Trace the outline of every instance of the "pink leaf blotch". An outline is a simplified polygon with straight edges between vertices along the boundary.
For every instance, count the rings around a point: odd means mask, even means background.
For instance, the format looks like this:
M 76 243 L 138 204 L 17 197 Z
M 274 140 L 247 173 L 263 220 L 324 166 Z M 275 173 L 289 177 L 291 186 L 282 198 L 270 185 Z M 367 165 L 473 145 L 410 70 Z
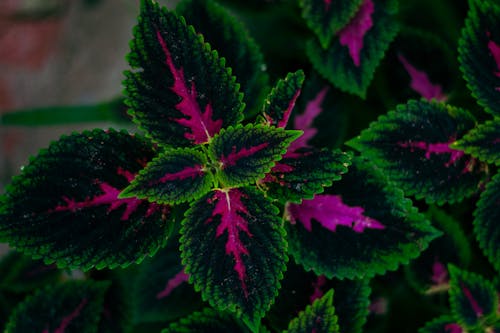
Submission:
M 470 290 L 462 283 L 461 285 L 462 291 L 465 296 L 469 302 L 471 306 L 477 317 L 481 317 L 484 313 L 482 308 L 479 305 L 477 301 L 473 296 Z
M 108 214 L 124 205 L 127 207 L 121 217 L 122 221 L 128 220 L 133 212 L 134 213 L 141 204 L 142 202 L 148 202 L 134 197 L 121 199 L 117 197 L 121 194 L 121 190 L 114 187 L 105 182 L 101 182 L 98 180 L 94 181 L 99 184 L 102 194 L 96 196 L 92 198 L 88 198 L 81 202 L 63 196 L 66 205 L 59 205 L 48 212 L 56 212 L 69 211 L 74 212 L 86 208 L 103 205 L 108 205 L 110 206 L 107 211 Z M 130 182 L 134 179 L 135 175 L 130 172 L 119 167 L 117 171 L 118 174 L 124 177 Z M 151 202 L 145 216 L 148 217 L 158 210 L 160 206 Z
M 278 121 L 278 127 L 283 128 L 285 128 L 287 124 L 291 113 L 295 106 L 297 100 L 301 92 L 301 89 L 298 89 L 290 101 L 287 108 L 283 114 L 283 118 L 282 119 Z
M 448 270 L 447 270 L 445 265 L 439 261 L 435 260 L 432 267 L 432 275 L 431 279 L 433 283 L 437 285 L 441 285 L 447 283 L 448 281 Z
M 291 203 L 287 205 L 287 217 L 293 225 L 298 221 L 303 224 L 304 228 L 308 231 L 312 231 L 312 219 L 316 221 L 324 228 L 333 232 L 336 231 L 337 226 L 341 225 L 350 228 L 357 233 L 361 233 L 368 229 L 385 229 L 384 225 L 378 221 L 363 214 L 365 210 L 361 207 L 351 207 L 343 203 L 341 196 L 337 195 L 316 195 L 312 200 L 305 200 L 300 204 L 295 204 Z
M 500 77 L 500 46 L 490 39 L 491 38 L 491 34 L 488 30 L 487 35 L 489 39 L 488 44 L 488 48 L 497 66 L 498 71 L 494 72 L 494 74 L 498 77 Z
M 327 281 L 326 277 L 323 275 L 319 275 L 316 280 L 316 281 L 313 282 L 313 289 L 314 287 L 313 293 L 310 297 L 310 303 L 312 303 L 317 299 L 321 298 L 324 294 L 323 290 L 322 288 L 326 285 Z
M 295 151 L 301 148 L 309 147 L 308 141 L 314 137 L 317 133 L 317 129 L 312 126 L 315 119 L 323 110 L 321 106 L 325 99 L 329 89 L 329 87 L 325 87 L 315 96 L 313 100 L 309 101 L 306 106 L 304 113 L 296 116 L 294 120 L 294 129 L 301 130 L 303 131 L 303 134 L 297 139 L 290 144 L 288 151 L 291 152 Z
M 203 113 L 196 98 L 197 94 L 195 83 L 191 82 L 190 88 L 184 77 L 184 72 L 182 68 L 178 69 L 174 66 L 172 56 L 166 43 L 159 30 L 157 33 L 157 38 L 162 48 L 165 55 L 165 63 L 170 70 L 174 79 L 174 84 L 170 89 L 179 96 L 181 97 L 181 101 L 176 105 L 176 109 L 189 118 L 177 118 L 173 120 L 181 125 L 185 126 L 191 131 L 184 134 L 185 138 L 192 141 L 196 144 L 208 142 L 213 136 L 219 132 L 222 126 L 222 119 L 212 120 L 213 112 L 212 107 L 210 103 L 207 104 Z
M 445 325 L 444 330 L 445 328 L 445 333 L 462 333 L 464 332 L 461 327 L 461 326 L 455 323 L 452 323 Z
M 232 150 L 227 156 L 222 156 L 220 161 L 223 169 L 226 167 L 234 166 L 240 159 L 251 156 L 257 152 L 260 151 L 268 146 L 268 143 L 265 142 L 258 145 L 248 148 L 244 147 L 237 151 L 237 148 L 233 145 Z
M 449 142 L 441 143 L 429 143 L 421 141 L 417 141 L 399 142 L 398 145 L 404 148 L 410 148 L 411 152 L 415 151 L 415 149 L 424 150 L 426 159 L 430 159 L 432 154 L 450 154 L 449 162 L 445 163 L 445 167 L 449 167 L 465 155 L 463 151 L 450 148 L 449 145 L 456 140 L 452 138 Z M 465 172 L 469 171 L 467 167 L 464 171 Z
M 245 297 L 248 297 L 248 292 L 246 284 L 246 267 L 243 261 L 243 255 L 249 256 L 249 252 L 243 243 L 240 238 L 240 233 L 244 233 L 249 237 L 253 237 L 248 228 L 248 221 L 243 217 L 249 214 L 247 209 L 241 200 L 246 195 L 238 189 L 231 189 L 227 191 L 216 190 L 214 196 L 209 199 L 210 204 L 215 202 L 215 206 L 212 217 L 219 215 L 221 219 L 216 231 L 216 237 L 218 238 L 227 232 L 227 239 L 225 247 L 226 254 L 232 256 L 235 262 L 234 269 L 238 275 Z M 212 218 L 206 222 L 210 223 Z
M 164 289 L 157 294 L 156 297 L 158 299 L 162 299 L 169 296 L 173 290 L 189 279 L 189 275 L 184 272 L 184 270 L 181 270 L 180 272 L 176 274 L 173 278 L 169 279 Z
M 375 9 L 375 6 L 372 0 L 364 0 L 355 16 L 351 20 L 339 33 L 339 41 L 342 46 L 347 46 L 349 50 L 349 53 L 356 67 L 360 66 L 361 62 L 360 58 L 363 47 L 363 41 L 365 34 L 373 27 L 372 15 Z
M 82 310 L 88 302 L 87 299 L 83 299 L 82 301 L 73 312 L 66 316 L 62 319 L 60 325 L 52 332 L 55 333 L 64 333 L 66 328 L 70 325 L 73 320 L 79 316 Z M 42 333 L 49 333 L 49 329 L 45 329 Z
M 411 79 L 410 86 L 414 91 L 418 93 L 424 98 L 428 100 L 436 99 L 438 101 L 446 101 L 447 97 L 442 91 L 442 87 L 438 84 L 433 85 L 426 73 L 417 69 L 411 64 L 408 61 L 405 57 L 400 54 L 398 57 L 399 60 L 403 65 L 405 69 L 408 73 Z

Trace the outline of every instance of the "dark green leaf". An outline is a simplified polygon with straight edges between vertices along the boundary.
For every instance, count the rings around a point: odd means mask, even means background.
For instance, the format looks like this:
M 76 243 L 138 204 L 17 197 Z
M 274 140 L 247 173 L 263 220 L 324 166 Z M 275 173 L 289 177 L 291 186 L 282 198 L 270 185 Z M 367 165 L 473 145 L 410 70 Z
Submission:
M 146 199 L 155 203 L 168 204 L 176 204 L 196 199 L 208 192 L 213 184 L 213 176 L 207 172 L 207 161 L 205 155 L 194 149 L 189 148 L 179 149 L 168 149 L 152 160 L 134 179 L 127 188 L 122 191 L 120 198 L 136 197 L 142 199 Z
M 193 286 L 188 283 L 188 275 L 184 273 L 184 268 L 181 264 L 180 254 L 178 248 L 178 240 L 173 240 L 168 243 L 167 247 L 161 250 L 152 258 L 148 258 L 139 266 L 140 271 L 134 286 L 135 312 L 134 317 L 136 322 L 168 322 L 190 314 L 202 307 L 202 303 L 200 295 L 194 291 Z
M 459 150 L 454 149 L 449 146 L 475 126 L 475 121 L 471 114 L 464 110 L 447 105 L 433 102 L 411 100 L 406 104 L 397 106 L 396 110 L 380 117 L 358 136 L 347 143 L 361 152 L 363 156 L 367 157 L 385 172 L 391 181 L 404 190 L 406 195 L 414 195 L 419 199 L 423 198 L 429 203 L 434 202 L 441 204 L 445 202 L 456 202 L 475 193 L 485 175 L 484 170 L 478 161 Z
M 333 305 L 333 290 L 331 290 L 320 298 L 316 300 L 313 304 L 307 307 L 303 312 L 299 313 L 298 317 L 291 321 L 287 330 L 282 333 L 304 333 L 308 332 L 325 333 L 339 333 L 339 328 L 337 323 L 338 319 L 335 313 L 335 309 Z
M 211 50 L 209 45 L 205 44 L 201 35 L 197 35 L 192 27 L 187 26 L 183 18 L 163 8 L 151 0 L 142 0 L 141 13 L 134 31 L 134 38 L 131 42 L 131 49 L 128 60 L 133 70 L 126 72 L 125 91 L 134 121 L 147 132 L 150 137 L 162 144 L 178 146 L 187 146 L 207 142 L 224 127 L 237 124 L 242 118 L 242 110 L 244 106 L 241 101 L 242 96 L 238 91 L 238 86 L 229 69 L 225 68 L 225 61 L 218 56 L 217 52 Z
M 332 185 L 333 181 L 339 180 L 344 173 L 347 172 L 347 168 L 350 164 L 350 155 L 338 150 L 333 151 L 326 149 L 321 150 L 317 149 L 306 148 L 290 153 L 286 153 L 283 157 L 259 183 L 265 188 L 268 195 L 283 202 L 290 202 L 299 203 L 303 198 L 312 199 L 314 195 L 323 192 L 324 187 Z
M 371 290 L 369 284 L 369 280 L 365 279 L 366 280 L 335 280 L 333 287 L 335 294 L 333 304 L 335 308 L 335 312 L 338 318 L 339 332 L 359 333 L 364 333 L 363 328 L 368 318 L 370 301 Z
M 261 193 L 252 188 L 239 188 L 228 190 L 216 190 L 196 201 L 186 213 L 186 217 L 181 230 L 181 256 L 196 290 L 201 290 L 203 298 L 213 306 L 221 310 L 227 309 L 241 316 L 244 321 L 252 327 L 256 326 L 277 295 L 287 259 L 285 235 L 278 209 Z
M 401 264 L 408 263 L 410 259 L 417 257 L 440 232 L 433 228 L 423 215 L 419 214 L 408 199 L 404 198 L 400 190 L 389 185 L 382 172 L 367 161 L 355 157 L 348 172 L 325 195 L 316 195 L 313 200 L 305 200 L 299 205 L 289 204 L 286 209 L 286 216 L 292 223 L 286 225 L 289 238 L 289 250 L 297 262 L 302 264 L 307 270 L 313 270 L 316 274 L 340 278 L 363 278 L 385 273 L 388 270 L 394 270 Z
M 239 18 L 233 16 L 224 8 L 213 1 L 209 0 L 185 0 L 180 2 L 175 11 L 186 18 L 187 22 L 195 27 L 196 31 L 202 34 L 208 43 L 226 59 L 226 65 L 232 69 L 232 74 L 236 76 L 237 80 L 241 85 L 241 90 L 244 94 L 246 105 L 245 112 L 247 116 L 255 115 L 264 99 L 269 87 L 269 79 L 261 51 Z
M 489 163 L 494 163 L 498 165 L 500 164 L 500 119 L 496 119 L 492 121 L 489 121 L 474 128 L 461 139 L 454 144 L 452 148 L 463 150 L 467 153 L 480 160 Z
M 491 182 L 487 184 L 486 189 L 481 195 L 474 213 L 475 217 L 474 222 L 474 231 L 480 247 L 488 258 L 491 264 L 500 272 L 500 226 L 499 222 L 500 216 L 500 174 L 496 174 L 493 178 Z
M 471 7 L 468 14 L 459 44 L 459 61 L 461 65 L 461 69 L 472 93 L 477 99 L 480 105 L 493 115 L 500 116 L 500 6 L 494 1 L 470 1 Z
M 317 35 L 323 48 L 326 49 L 337 32 L 347 24 L 357 12 L 363 0 L 301 0 L 300 4 L 302 8 L 302 15 L 310 29 Z
M 5 332 L 12 333 L 43 332 L 41 333 L 54 332 L 79 333 L 96 333 L 103 302 L 104 295 L 109 283 L 86 281 L 71 281 L 61 285 L 51 286 L 36 293 L 28 298 L 15 308 L 10 318 Z
M 230 314 L 208 308 L 207 308 L 200 312 L 194 313 L 188 317 L 181 319 L 179 322 L 173 323 L 167 328 L 162 331 L 162 333 L 213 333 L 215 332 L 247 333 L 251 332 L 247 328 Z
M 170 207 L 153 204 L 135 198 L 119 199 L 118 195 L 155 154 L 150 142 L 125 132 L 95 130 L 63 137 L 44 150 L 25 167 L 20 175 L 15 177 L 7 189 L 6 195 L 0 199 L 5 212 L 0 215 L 0 236 L 12 246 L 25 253 L 37 258 L 42 258 L 48 263 L 56 262 L 58 266 L 84 269 L 122 266 L 141 261 L 146 255 L 155 253 L 160 246 L 164 245 L 169 234 Z
M 276 162 L 281 159 L 290 143 L 300 135 L 301 131 L 286 130 L 269 126 L 249 124 L 243 127 L 242 125 L 225 129 L 211 141 L 209 148 L 209 152 L 211 159 L 219 162 L 217 178 L 223 186 L 236 186 L 248 184 L 264 177 L 265 174 L 269 172 Z
M 361 11 L 366 14 L 359 16 L 360 10 L 349 24 L 353 28 L 362 26 L 369 27 L 364 36 L 357 32 L 350 32 L 344 28 L 346 41 L 341 44 L 342 36 L 340 32 L 340 38 L 334 40 L 328 49 L 323 50 L 318 41 L 312 40 L 307 43 L 307 54 L 315 69 L 334 85 L 343 91 L 354 94 L 364 98 L 368 87 L 372 80 L 376 69 L 393 39 L 397 35 L 398 25 L 394 17 L 397 11 L 397 0 L 365 0 L 360 8 L 368 8 Z M 366 25 L 367 16 L 371 18 L 372 25 Z M 351 45 L 350 50 L 346 45 Z
M 498 307 L 498 295 L 493 284 L 482 277 L 478 275 L 460 270 L 453 265 L 449 265 L 450 279 L 450 305 L 453 312 L 458 321 L 464 328 L 471 329 L 482 326 L 484 322 L 495 318 Z
M 289 73 L 284 79 L 280 80 L 272 90 L 264 103 L 262 112 L 265 119 L 265 123 L 272 126 L 285 128 L 288 122 L 291 113 L 295 105 L 297 99 L 300 94 L 305 77 L 303 71 L 301 70 L 293 73 Z
M 26 256 L 18 252 L 12 251 L 3 257 L 0 263 L 0 289 L 18 293 L 29 292 L 50 283 L 55 283 L 59 281 L 62 272 L 54 265 L 45 265 L 42 260 L 33 260 Z

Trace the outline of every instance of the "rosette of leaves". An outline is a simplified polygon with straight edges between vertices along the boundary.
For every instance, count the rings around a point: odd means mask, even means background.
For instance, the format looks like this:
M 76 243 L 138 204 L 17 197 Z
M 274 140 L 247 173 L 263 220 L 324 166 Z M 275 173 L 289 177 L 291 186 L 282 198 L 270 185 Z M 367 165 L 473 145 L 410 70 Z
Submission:
M 496 332 L 500 325 L 500 316 L 498 312 L 498 292 L 493 283 L 479 275 L 461 270 L 452 265 L 448 265 L 448 269 L 450 273 L 449 292 L 449 301 L 451 309 L 451 314 L 446 314 L 431 321 L 418 331 L 420 333 L 470 332 Z
M 258 331 L 260 321 L 277 295 L 287 262 L 287 243 L 280 206 L 287 201 L 299 202 L 304 198 L 311 198 L 346 172 L 350 157 L 342 152 L 309 148 L 291 149 L 290 144 L 301 135 L 301 131 L 284 129 L 301 90 L 304 76 L 301 71 L 290 74 L 271 91 L 262 108 L 262 115 L 253 123 L 243 123 L 245 106 L 237 83 L 226 63 L 182 17 L 161 7 L 153 0 L 143 0 L 128 59 L 132 69 L 126 72 L 125 87 L 126 101 L 133 119 L 146 136 L 111 130 L 96 130 L 64 136 L 39 153 L 12 182 L 1 199 L 0 237 L 18 250 L 61 267 L 78 268 L 83 270 L 122 267 L 141 262 L 147 255 L 152 256 L 174 236 L 180 219 L 180 246 L 182 266 L 175 272 L 167 272 L 168 280 L 180 284 L 188 280 L 210 305 L 245 323 L 251 331 Z M 314 163 L 316 157 L 322 160 L 320 165 Z

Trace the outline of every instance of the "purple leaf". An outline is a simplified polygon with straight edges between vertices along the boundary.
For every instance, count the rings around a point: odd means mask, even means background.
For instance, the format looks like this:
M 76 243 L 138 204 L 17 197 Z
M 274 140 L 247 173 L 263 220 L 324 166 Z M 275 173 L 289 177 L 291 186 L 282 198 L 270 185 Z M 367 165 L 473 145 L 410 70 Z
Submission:
M 182 68 L 176 68 L 173 62 L 171 53 L 164 39 L 159 31 L 157 31 L 157 38 L 162 48 L 165 55 L 165 63 L 170 70 L 174 79 L 174 84 L 170 89 L 179 96 L 181 97 L 181 101 L 174 107 L 188 118 L 177 118 L 172 120 L 190 129 L 184 135 L 186 139 L 191 140 L 196 144 L 208 142 L 213 136 L 219 132 L 222 126 L 222 119 L 212 120 L 213 112 L 211 102 L 207 104 L 203 112 L 197 100 L 197 93 L 194 81 L 189 85 L 184 76 L 184 72 Z
M 399 61 L 401 62 L 411 78 L 410 87 L 419 94 L 426 99 L 430 101 L 430 100 L 435 99 L 443 102 L 447 100 L 447 96 L 442 93 L 442 87 L 438 84 L 433 85 L 426 73 L 417 69 L 411 64 L 408 61 L 401 53 L 398 57 Z
M 449 142 L 441 143 L 429 143 L 422 141 L 418 141 L 398 142 L 399 147 L 408 148 L 413 152 L 416 149 L 425 150 L 425 159 L 430 159 L 432 154 L 450 154 L 449 162 L 445 163 L 445 167 L 449 167 L 453 165 L 460 159 L 464 156 L 464 152 L 460 150 L 453 149 L 448 146 L 456 140 L 453 137 Z M 463 171 L 464 173 L 469 171 L 467 166 Z
M 499 71 L 495 72 L 494 74 L 498 77 L 500 77 L 500 46 L 490 39 L 488 42 L 488 48 L 496 63 L 497 67 Z M 491 35 L 491 34 L 488 30 L 487 35 L 489 39 Z
M 444 327 L 445 331 L 445 333 L 463 333 L 463 328 L 462 330 L 461 326 L 455 323 L 452 323 L 448 324 Z
M 314 280 L 313 286 L 314 290 L 312 295 L 310 297 L 310 302 L 311 304 L 317 299 L 321 298 L 324 294 L 323 287 L 326 285 L 327 281 L 326 277 L 323 275 L 319 275 L 316 280 L 315 282 Z
M 448 270 L 447 270 L 445 265 L 439 261 L 437 259 L 432 266 L 432 271 L 433 273 L 431 279 L 435 284 L 435 285 L 439 285 L 446 284 L 448 281 Z
M 323 110 L 321 106 L 325 99 L 329 89 L 329 87 L 324 87 L 315 97 L 315 98 L 307 103 L 306 108 L 303 114 L 297 115 L 294 120 L 294 129 L 301 130 L 303 131 L 303 135 L 291 143 L 287 153 L 295 151 L 300 148 L 309 147 L 308 141 L 314 137 L 317 133 L 317 129 L 312 126 L 315 119 Z
M 132 213 L 134 213 L 144 200 L 139 199 L 134 197 L 130 198 L 120 199 L 118 197 L 121 191 L 120 189 L 116 188 L 105 182 L 101 182 L 97 178 L 94 183 L 99 184 L 102 194 L 96 196 L 92 198 L 88 198 L 83 201 L 77 201 L 67 197 L 63 197 L 65 204 L 56 206 L 54 209 L 49 211 L 49 213 L 66 211 L 75 212 L 81 209 L 102 205 L 108 205 L 110 206 L 106 212 L 109 213 L 119 208 L 124 204 L 126 208 L 121 217 L 122 222 L 129 219 Z M 117 170 L 117 174 L 126 178 L 128 182 L 131 182 L 136 176 L 130 172 L 119 167 Z M 146 213 L 146 217 L 148 217 L 159 209 L 158 205 L 154 203 L 151 203 Z
M 241 285 L 246 297 L 248 297 L 248 292 L 245 280 L 247 279 L 246 272 L 246 268 L 242 258 L 243 255 L 248 256 L 248 251 L 240 239 L 240 233 L 245 233 L 249 238 L 253 237 L 248 228 L 248 221 L 243 217 L 248 215 L 247 209 L 241 200 L 244 194 L 237 189 L 232 189 L 228 191 L 217 190 L 212 198 L 208 200 L 216 203 L 212 216 L 220 216 L 220 223 L 216 231 L 216 238 L 218 238 L 227 232 L 227 241 L 225 247 L 226 254 L 232 256 L 235 262 L 234 269 L 237 273 L 241 283 Z M 210 223 L 211 219 L 206 222 Z
M 164 289 L 157 294 L 156 297 L 157 299 L 161 299 L 169 296 L 173 290 L 189 279 L 189 275 L 184 272 L 184 270 L 181 270 L 181 271 L 168 281 Z
M 75 318 L 79 316 L 82 310 L 88 302 L 87 299 L 83 299 L 81 303 L 79 304 L 75 310 L 66 316 L 62 319 L 60 325 L 52 332 L 55 333 L 64 333 L 66 329 L 71 323 Z M 49 329 L 47 328 L 41 333 L 49 333 Z
M 374 12 L 375 8 L 373 0 L 364 0 L 354 18 L 339 32 L 340 44 L 348 47 L 350 55 L 355 65 L 359 67 L 361 63 L 360 58 L 361 51 L 363 48 L 363 41 L 365 34 L 373 27 L 372 15 Z
M 363 207 L 350 207 L 343 203 L 341 196 L 337 195 L 316 195 L 312 200 L 305 200 L 300 204 L 288 204 L 286 214 L 293 225 L 298 221 L 301 222 L 306 230 L 312 231 L 312 221 L 313 219 L 326 229 L 335 232 L 338 225 L 342 225 L 352 229 L 358 233 L 362 233 L 366 229 L 384 229 L 385 225 L 374 219 L 363 215 L 364 211 Z

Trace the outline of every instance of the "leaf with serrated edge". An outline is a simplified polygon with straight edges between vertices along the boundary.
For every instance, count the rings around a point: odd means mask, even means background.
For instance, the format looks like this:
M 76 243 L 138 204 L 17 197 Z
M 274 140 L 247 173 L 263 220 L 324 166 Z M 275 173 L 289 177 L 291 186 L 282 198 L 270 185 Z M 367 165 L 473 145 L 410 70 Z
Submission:
M 479 245 L 493 266 L 500 272 L 500 224 L 498 223 L 500 216 L 500 211 L 499 207 L 500 199 L 500 174 L 496 174 L 493 178 L 491 182 L 486 185 L 486 189 L 481 195 L 474 213 L 474 231 L 479 244 Z
M 450 299 L 450 306 L 455 317 L 459 323 L 466 328 L 471 329 L 480 327 L 482 323 L 490 318 L 495 318 L 498 307 L 498 294 L 493 284 L 479 275 L 461 270 L 451 264 L 447 267 L 450 273 L 450 289 L 449 293 Z
M 358 10 L 364 0 L 322 0 L 318 1 L 312 0 L 303 0 L 299 2 L 302 9 L 302 16 L 305 20 L 309 28 L 316 34 L 320 41 L 322 47 L 326 49 L 337 32 L 347 24 L 351 20 Z
M 395 270 L 399 265 L 417 257 L 440 232 L 433 228 L 423 215 L 419 214 L 410 201 L 404 198 L 400 190 L 389 185 L 386 177 L 369 162 L 355 157 L 348 173 L 343 176 L 325 195 L 318 195 L 311 201 L 304 200 L 302 204 L 289 204 L 286 208 L 285 216 L 292 223 L 286 224 L 290 254 L 308 270 L 313 270 L 316 274 L 340 278 L 363 278 L 385 273 L 388 270 Z
M 454 317 L 449 315 L 443 315 L 443 316 L 436 318 L 429 322 L 425 324 L 425 326 L 419 329 L 417 333 L 466 333 L 466 330 L 459 325 Z
M 375 70 L 398 31 L 398 25 L 394 17 L 397 11 L 397 0 L 364 0 L 354 18 L 338 34 L 339 38 L 333 41 L 327 50 L 323 50 L 318 41 L 312 40 L 307 43 L 306 51 L 316 71 L 341 90 L 364 98 L 368 87 L 374 75 Z
M 169 149 L 163 152 L 149 163 L 120 194 L 120 198 L 136 197 L 163 204 L 176 204 L 197 199 L 210 190 L 213 183 L 213 178 L 211 174 L 207 172 L 207 161 L 205 155 L 198 151 L 192 148 L 182 148 L 180 149 Z
M 463 150 L 467 153 L 480 160 L 489 163 L 500 164 L 500 122 L 499 118 L 494 120 L 487 121 L 483 124 L 479 125 L 473 129 L 462 138 L 453 144 L 452 148 Z
M 227 309 L 241 315 L 243 320 L 251 326 L 255 326 L 269 308 L 278 292 L 287 259 L 285 235 L 278 209 L 258 191 L 249 187 L 226 190 L 215 190 L 193 203 L 187 212 L 181 230 L 181 257 L 192 282 L 197 290 L 201 290 L 203 298 L 213 306 L 221 310 Z
M 152 0 L 142 0 L 141 11 L 134 33 L 134 38 L 131 42 L 131 51 L 127 58 L 133 70 L 126 72 L 125 88 L 126 102 L 130 107 L 134 121 L 147 132 L 149 136 L 159 143 L 176 146 L 188 146 L 207 142 L 224 127 L 237 124 L 242 118 L 242 110 L 244 105 L 241 101 L 242 96 L 238 91 L 239 87 L 229 69 L 225 68 L 225 61 L 203 41 L 203 36 L 197 35 L 192 27 L 186 25 L 184 19 L 160 6 Z
M 98 322 L 102 307 L 105 292 L 108 287 L 108 283 L 103 282 L 83 281 L 71 281 L 63 284 L 48 287 L 37 292 L 26 299 L 14 309 L 6 328 L 6 332 L 13 333 L 39 332 L 44 333 L 53 332 L 57 333 L 66 331 L 86 333 L 92 333 L 96 332 Z
M 0 216 L 0 237 L 18 250 L 37 258 L 43 258 L 48 263 L 56 262 L 58 266 L 85 269 L 124 266 L 141 261 L 147 255 L 151 255 L 164 245 L 169 232 L 170 208 L 135 198 L 119 199 L 118 195 L 155 154 L 150 142 L 136 135 L 131 135 L 125 132 L 95 130 L 63 137 L 38 154 L 8 186 L 7 194 L 0 199 L 5 210 Z
M 347 172 L 347 169 L 350 164 L 351 155 L 337 150 L 332 151 L 327 149 L 304 149 L 291 153 L 287 153 L 283 157 L 259 183 L 264 188 L 269 196 L 284 202 L 291 202 L 298 203 L 305 199 L 312 199 L 315 194 L 322 193 L 325 187 L 331 186 L 333 182 L 341 179 L 341 175 Z
M 250 331 L 244 324 L 240 322 L 232 315 L 228 313 L 214 310 L 215 309 L 207 308 L 200 312 L 196 312 L 185 318 L 184 318 L 177 322 L 170 324 L 168 328 L 164 329 L 161 333 L 203 333 L 220 332 L 249 333 Z
M 202 34 L 208 43 L 226 59 L 226 66 L 232 68 L 232 74 L 236 76 L 237 80 L 241 85 L 241 90 L 244 94 L 246 104 L 245 117 L 253 116 L 257 112 L 269 89 L 269 79 L 261 50 L 249 33 L 241 20 L 231 14 L 228 10 L 211 0 L 183 0 L 176 8 L 176 12 L 185 17 L 187 22 L 195 27 L 196 31 Z
M 307 306 L 305 310 L 299 313 L 298 317 L 291 321 L 287 330 L 282 333 L 285 333 L 319 332 L 339 333 L 339 328 L 337 323 L 338 319 L 335 313 L 335 309 L 333 305 L 333 297 L 334 293 L 332 289 L 319 299 L 315 300 L 313 304 L 309 306 Z
M 262 178 L 274 166 L 275 162 L 281 159 L 290 143 L 300 135 L 301 131 L 286 130 L 269 126 L 249 124 L 245 126 L 241 125 L 224 129 L 213 139 L 208 148 L 211 160 L 218 161 L 219 167 L 216 176 L 218 181 L 224 186 L 239 186 L 248 184 Z
M 289 73 L 284 79 L 278 81 L 278 82 L 265 101 L 262 112 L 265 120 L 265 124 L 277 127 L 285 128 L 288 122 L 290 115 L 301 92 L 302 85 L 305 77 L 303 71 L 301 70 L 293 73 Z
M 493 1 L 470 1 L 471 7 L 468 13 L 459 43 L 459 58 L 460 68 L 463 73 L 469 88 L 477 99 L 479 104 L 484 107 L 486 111 L 496 116 L 500 116 L 500 15 L 500 6 Z
M 435 202 L 439 204 L 456 202 L 475 193 L 485 174 L 480 162 L 458 150 L 451 148 L 451 144 L 460 138 L 476 125 L 472 115 L 464 110 L 447 105 L 434 102 L 410 100 L 407 104 L 397 106 L 395 111 L 391 111 L 386 115 L 381 116 L 357 137 L 346 144 L 358 150 L 386 173 L 390 180 L 403 189 L 406 195 L 414 195 L 419 199 L 423 198 L 429 203 Z

